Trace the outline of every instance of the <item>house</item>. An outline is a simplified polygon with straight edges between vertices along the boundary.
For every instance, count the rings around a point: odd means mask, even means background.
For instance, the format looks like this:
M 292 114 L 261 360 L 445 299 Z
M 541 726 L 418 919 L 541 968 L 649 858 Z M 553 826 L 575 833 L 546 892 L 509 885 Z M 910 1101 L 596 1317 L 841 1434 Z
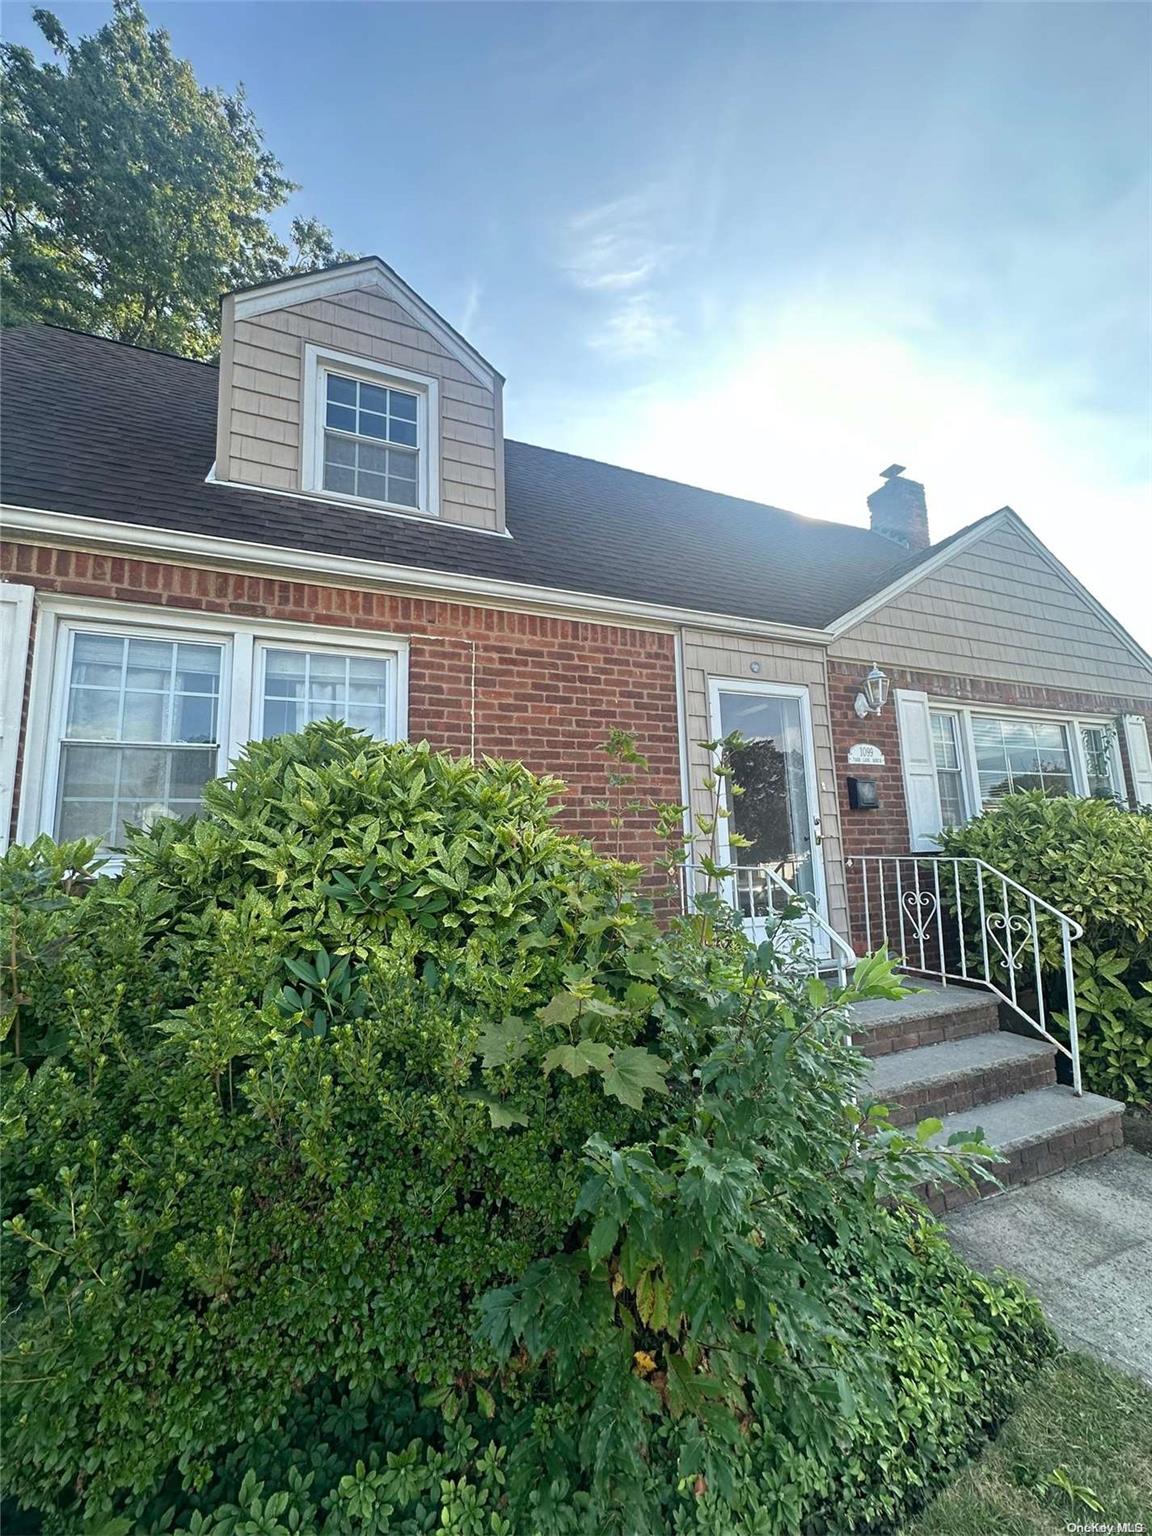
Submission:
M 1007 507 L 932 546 L 923 488 L 893 465 L 869 499 L 870 529 L 834 524 L 503 439 L 501 374 L 381 260 L 374 257 L 225 296 L 219 368 L 48 327 L 4 335 L 2 460 L 4 701 L 0 723 L 0 826 L 15 837 L 100 835 L 115 844 L 123 824 L 187 810 L 245 740 L 336 713 L 380 736 L 422 738 L 451 751 L 514 756 L 568 781 L 567 821 L 593 836 L 605 829 L 603 740 L 613 725 L 630 731 L 649 760 L 653 798 L 706 804 L 707 740 L 738 728 L 748 740 L 736 767 L 749 786 L 733 818 L 747 838 L 735 895 L 750 924 L 763 920 L 781 879 L 806 895 L 827 930 L 862 947 L 869 937 L 868 862 L 928 852 L 939 829 L 1024 784 L 1152 804 L 1152 660 Z M 650 865 L 658 848 L 640 819 L 627 830 L 626 852 Z

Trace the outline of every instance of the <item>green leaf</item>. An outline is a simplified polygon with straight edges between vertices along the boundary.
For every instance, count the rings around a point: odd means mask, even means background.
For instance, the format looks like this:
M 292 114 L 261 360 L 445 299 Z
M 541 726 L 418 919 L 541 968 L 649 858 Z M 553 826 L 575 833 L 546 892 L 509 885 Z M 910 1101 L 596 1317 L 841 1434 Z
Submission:
M 537 1009 L 537 1017 L 544 1023 L 550 1026 L 565 1026 L 571 1023 L 580 1015 L 586 1000 L 568 991 L 557 993 L 546 1006 Z
M 610 1255 L 616 1244 L 620 1229 L 620 1223 L 613 1215 L 605 1214 L 596 1221 L 589 1236 L 587 1247 L 589 1264 L 594 1267 L 599 1264 Z
M 668 1063 L 643 1048 L 629 1047 L 614 1051 L 611 1068 L 604 1079 L 604 1091 L 634 1109 L 642 1108 L 644 1090 L 649 1090 L 658 1094 L 666 1094 L 668 1090 L 664 1079 L 669 1069 Z
M 573 1077 L 579 1078 L 594 1070 L 604 1073 L 608 1071 L 612 1063 L 612 1051 L 607 1045 L 589 1040 L 582 1040 L 574 1044 L 562 1044 L 549 1051 L 543 1059 L 542 1070 L 546 1076 L 558 1068 Z
M 927 1142 L 943 1128 L 943 1123 L 939 1118 L 929 1117 L 919 1122 L 916 1129 L 916 1140 L 922 1144 Z
M 517 1016 L 509 1015 L 498 1021 L 492 1021 L 487 1024 L 477 1039 L 476 1046 L 484 1067 L 489 1068 L 503 1066 L 524 1056 L 528 1049 L 528 1032 L 524 1021 Z

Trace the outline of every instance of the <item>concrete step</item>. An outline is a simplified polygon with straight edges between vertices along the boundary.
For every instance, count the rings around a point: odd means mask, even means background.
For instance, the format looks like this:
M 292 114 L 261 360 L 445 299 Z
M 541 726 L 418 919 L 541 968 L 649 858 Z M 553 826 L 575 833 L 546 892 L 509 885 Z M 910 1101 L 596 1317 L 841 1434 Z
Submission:
M 1006 1161 L 992 1166 L 1002 1186 L 1022 1185 L 1122 1146 L 1123 1103 L 1086 1092 L 1078 1099 L 1067 1086 L 1049 1086 L 943 1117 L 943 1125 L 933 1142 L 942 1143 L 958 1131 L 982 1129 L 985 1140 L 1001 1152 Z M 924 1192 L 929 1205 L 939 1213 L 954 1209 L 984 1195 L 998 1193 L 996 1185 L 985 1181 L 977 1191 L 950 1186 Z
M 998 1030 L 998 1005 L 995 996 L 986 990 L 916 982 L 918 990 L 898 1001 L 877 1000 L 856 1004 L 852 1010 L 853 1040 L 862 1053 L 872 1058 Z
M 1055 1050 L 1049 1043 L 998 1031 L 968 1036 L 883 1055 L 873 1062 L 863 1090 L 871 1100 L 888 1105 L 893 1124 L 906 1126 L 928 1117 L 943 1117 L 1056 1084 Z

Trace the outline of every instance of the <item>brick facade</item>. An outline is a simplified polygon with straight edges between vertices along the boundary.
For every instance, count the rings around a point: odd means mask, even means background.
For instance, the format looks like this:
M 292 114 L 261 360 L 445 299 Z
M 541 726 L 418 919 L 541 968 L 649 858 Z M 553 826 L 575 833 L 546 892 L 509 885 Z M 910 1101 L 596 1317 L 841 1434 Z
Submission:
M 858 662 L 829 660 L 828 679 L 845 862 L 865 855 L 906 854 L 909 850 L 909 833 L 896 711 L 892 698 L 879 715 L 859 720 L 853 707 L 864 671 Z M 962 704 L 1049 711 L 1060 714 L 1113 718 L 1122 714 L 1143 714 L 1152 733 L 1152 715 L 1147 698 L 1122 697 L 935 673 L 925 673 L 890 669 L 892 693 L 899 689 L 919 690 L 934 698 Z M 885 765 L 854 770 L 876 779 L 880 806 L 870 811 L 853 810 L 849 805 L 847 752 L 851 743 L 863 739 L 878 746 L 885 756 Z M 860 879 L 848 864 L 847 879 L 853 937 L 858 939 L 862 921 Z M 1125 783 L 1130 789 L 1133 778 L 1122 733 L 1120 747 Z
M 606 760 L 600 747 L 613 725 L 631 732 L 651 765 L 643 790 L 654 799 L 678 802 L 682 799 L 677 721 L 675 641 L 669 633 L 349 588 L 26 544 L 4 546 L 0 575 L 46 592 L 227 616 L 310 623 L 397 635 L 409 639 L 408 737 L 447 751 L 518 758 L 535 772 L 557 775 L 568 785 L 560 818 L 567 826 L 597 840 L 606 851 L 616 851 L 606 813 L 593 804 L 606 794 Z M 660 850 L 647 817 L 628 817 L 622 852 L 650 869 Z

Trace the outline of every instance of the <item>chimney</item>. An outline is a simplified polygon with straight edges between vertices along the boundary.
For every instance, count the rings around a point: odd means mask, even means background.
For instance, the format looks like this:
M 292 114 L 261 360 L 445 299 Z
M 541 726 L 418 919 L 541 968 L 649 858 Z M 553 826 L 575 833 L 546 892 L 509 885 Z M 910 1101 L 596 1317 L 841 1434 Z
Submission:
M 924 485 L 903 477 L 904 466 L 893 464 L 882 472 L 883 485 L 867 498 L 872 530 L 913 552 L 918 552 L 930 547 L 930 539 Z

